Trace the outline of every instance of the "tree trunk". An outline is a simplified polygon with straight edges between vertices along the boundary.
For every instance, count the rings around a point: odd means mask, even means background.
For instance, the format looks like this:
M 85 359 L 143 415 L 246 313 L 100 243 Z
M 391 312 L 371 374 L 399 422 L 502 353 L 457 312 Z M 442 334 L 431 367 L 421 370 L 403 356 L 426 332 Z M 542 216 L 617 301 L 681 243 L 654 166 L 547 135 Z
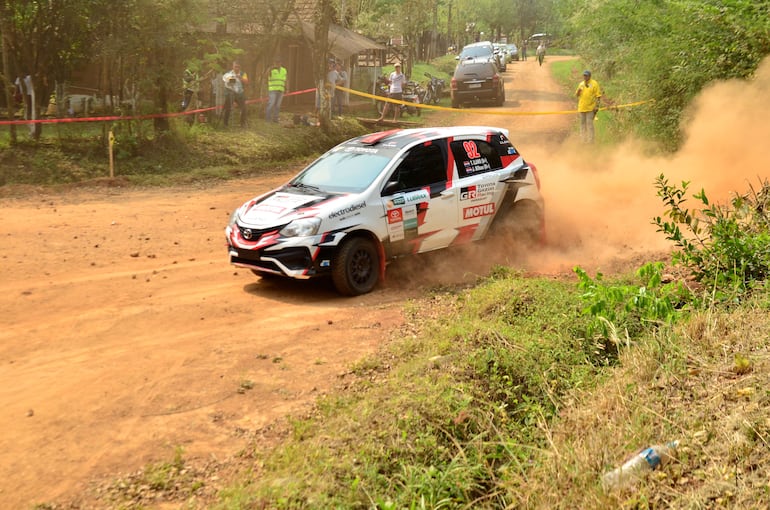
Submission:
M 8 26 L 4 18 L 0 14 L 0 58 L 2 58 L 3 67 L 2 71 L 3 75 L 2 83 L 5 94 L 9 121 L 15 119 L 15 101 L 13 92 L 14 88 L 9 60 L 8 46 L 12 45 L 9 40 L 13 37 L 12 31 L 8 30 Z M 10 123 L 9 128 L 9 140 L 11 147 L 17 143 L 17 138 L 16 125 Z
M 315 43 L 314 49 L 315 65 L 315 82 L 319 85 L 317 89 L 318 105 L 318 114 L 321 130 L 324 132 L 329 132 L 331 125 L 331 104 L 329 100 L 329 96 L 325 93 L 325 88 L 327 69 L 327 63 L 329 56 L 329 29 L 333 13 L 333 6 L 331 0 L 320 0 L 318 4 L 319 15 L 316 22 L 314 35 Z

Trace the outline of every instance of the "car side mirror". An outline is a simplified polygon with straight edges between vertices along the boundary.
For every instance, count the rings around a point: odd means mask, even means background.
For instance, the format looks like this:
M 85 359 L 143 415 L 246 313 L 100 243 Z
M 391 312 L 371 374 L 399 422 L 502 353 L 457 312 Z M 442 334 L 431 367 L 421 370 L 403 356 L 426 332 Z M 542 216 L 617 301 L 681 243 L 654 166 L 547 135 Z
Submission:
M 386 196 L 391 195 L 395 193 L 399 190 L 400 186 L 400 185 L 398 181 L 388 181 L 382 192 L 382 196 Z

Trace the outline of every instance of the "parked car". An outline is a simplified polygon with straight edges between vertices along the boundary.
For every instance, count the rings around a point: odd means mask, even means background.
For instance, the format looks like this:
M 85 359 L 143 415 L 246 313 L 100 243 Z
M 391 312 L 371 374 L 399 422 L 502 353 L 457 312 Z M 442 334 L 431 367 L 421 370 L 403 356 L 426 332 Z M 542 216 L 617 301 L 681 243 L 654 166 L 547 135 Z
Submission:
M 493 62 L 497 65 L 501 65 L 500 64 L 493 45 L 490 41 L 482 41 L 464 46 L 459 55 L 454 58 L 460 62 L 471 60 L 474 61 L 488 61 Z
M 489 102 L 497 106 L 503 106 L 505 99 L 504 79 L 499 73 L 497 67 L 493 62 L 459 61 L 450 83 L 451 101 L 452 108 L 458 108 L 464 104 L 473 103 Z
M 225 232 L 231 264 L 253 270 L 257 275 L 276 275 L 299 279 L 328 276 L 342 295 L 357 295 L 370 292 L 384 276 L 387 263 L 395 258 L 450 247 L 487 238 L 527 246 L 542 242 L 544 229 L 544 205 L 537 168 L 526 161 L 509 140 L 507 129 L 477 126 L 456 126 L 384 131 L 354 138 L 336 146 L 309 165 L 285 185 L 247 201 L 233 212 Z
M 508 52 L 509 61 L 518 61 L 520 60 L 519 51 L 518 47 L 514 44 L 513 43 L 509 43 L 506 45 Z
M 507 49 L 506 45 L 499 43 L 494 43 L 493 46 L 495 51 L 496 61 L 498 66 L 498 70 L 501 72 L 507 71 L 507 64 L 509 61 L 507 54 Z

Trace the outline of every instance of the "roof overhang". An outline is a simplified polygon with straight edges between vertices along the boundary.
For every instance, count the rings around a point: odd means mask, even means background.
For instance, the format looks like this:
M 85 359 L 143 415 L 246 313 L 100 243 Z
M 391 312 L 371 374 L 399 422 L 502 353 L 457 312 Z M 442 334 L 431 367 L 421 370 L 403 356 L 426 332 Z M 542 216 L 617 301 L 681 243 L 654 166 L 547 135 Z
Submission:
M 331 51 L 336 57 L 344 59 L 368 49 L 386 50 L 386 47 L 366 37 L 346 28 L 332 23 L 329 27 L 329 42 L 331 46 Z M 315 29 L 314 24 L 304 21 L 300 21 L 303 36 L 313 42 L 315 41 Z

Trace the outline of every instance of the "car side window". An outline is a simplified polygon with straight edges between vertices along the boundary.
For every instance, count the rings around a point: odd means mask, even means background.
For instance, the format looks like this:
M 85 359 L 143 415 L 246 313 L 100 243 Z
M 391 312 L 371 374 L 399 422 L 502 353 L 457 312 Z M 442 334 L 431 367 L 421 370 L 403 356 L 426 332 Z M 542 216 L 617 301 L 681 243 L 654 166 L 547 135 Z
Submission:
M 402 191 L 423 188 L 447 181 L 446 161 L 440 146 L 435 143 L 418 146 L 411 149 L 389 179 L 398 183 L 395 187 L 387 190 L 392 193 Z
M 501 169 L 503 166 L 502 161 L 498 152 L 490 143 L 482 140 L 475 139 L 473 140 L 458 140 L 451 142 L 451 149 L 457 165 L 459 175 L 461 178 Z

